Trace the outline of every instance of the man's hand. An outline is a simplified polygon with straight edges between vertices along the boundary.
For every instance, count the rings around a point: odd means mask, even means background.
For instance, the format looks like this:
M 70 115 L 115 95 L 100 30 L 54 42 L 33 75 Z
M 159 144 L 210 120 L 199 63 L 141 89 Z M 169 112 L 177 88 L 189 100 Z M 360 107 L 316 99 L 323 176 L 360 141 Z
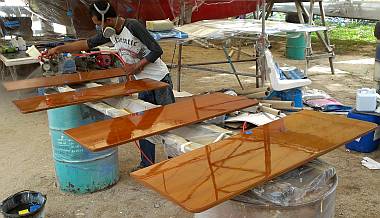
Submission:
M 133 64 L 127 64 L 123 66 L 124 71 L 125 71 L 128 76 L 132 76 L 141 72 L 145 66 L 149 63 L 147 59 L 145 58 L 144 58 L 137 63 Z
M 49 49 L 45 55 L 47 58 L 51 58 L 55 57 L 59 54 L 61 53 L 59 47 L 55 47 L 50 49 Z
M 127 64 L 123 66 L 123 68 L 127 75 L 132 75 L 136 74 L 140 72 L 140 70 L 137 64 Z

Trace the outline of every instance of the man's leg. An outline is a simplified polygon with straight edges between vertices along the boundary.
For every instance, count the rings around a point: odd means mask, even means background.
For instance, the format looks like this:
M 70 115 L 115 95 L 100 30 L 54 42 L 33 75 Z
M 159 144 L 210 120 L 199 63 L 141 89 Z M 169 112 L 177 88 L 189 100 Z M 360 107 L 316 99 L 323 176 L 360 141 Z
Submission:
M 175 101 L 174 96 L 172 89 L 173 85 L 169 74 L 168 73 L 161 81 L 169 84 L 170 85 L 166 88 L 161 89 L 157 90 L 149 91 L 139 93 L 139 99 L 156 105 L 164 105 L 172 103 Z M 155 162 L 155 145 L 152 143 L 144 139 L 140 139 L 142 140 L 139 140 L 140 147 L 142 151 L 147 157 L 147 158 L 141 153 L 141 158 L 140 167 L 146 167 L 151 165 L 150 161 Z M 149 160 L 147 160 L 148 157 Z
M 160 81 L 166 83 L 169 85 L 168 87 L 156 90 L 154 90 L 154 100 L 156 103 L 154 104 L 161 105 L 165 105 L 170 104 L 175 102 L 175 99 L 172 88 L 173 86 L 170 74 L 168 74 Z
M 143 168 L 151 165 L 151 162 L 155 163 L 155 145 L 147 140 L 143 139 L 142 138 L 139 142 L 140 148 L 143 153 L 142 152 L 141 155 L 141 161 L 139 166 L 137 167 L 139 168 Z M 141 100 L 154 104 L 156 104 L 154 97 L 154 92 L 152 91 L 147 91 L 139 93 L 138 98 Z M 142 154 L 144 153 L 147 157 L 147 158 Z
M 140 165 L 141 167 L 145 167 L 149 166 L 153 163 L 155 163 L 155 145 L 147 140 L 143 139 L 142 139 L 140 140 L 139 141 L 140 147 L 143 153 L 141 153 L 141 160 Z M 145 153 L 146 157 L 144 155 Z

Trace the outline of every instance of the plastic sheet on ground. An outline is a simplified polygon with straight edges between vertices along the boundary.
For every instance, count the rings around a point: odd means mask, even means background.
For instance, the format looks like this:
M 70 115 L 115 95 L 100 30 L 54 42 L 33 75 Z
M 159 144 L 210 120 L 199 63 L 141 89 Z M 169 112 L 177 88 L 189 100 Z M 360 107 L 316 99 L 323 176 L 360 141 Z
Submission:
M 312 89 L 308 89 L 310 90 L 303 91 L 303 100 L 304 104 L 316 109 L 321 110 L 325 112 L 347 112 L 353 109 L 352 108 L 352 107 L 344 105 L 323 91 L 322 90 Z
M 302 96 L 303 100 L 304 101 L 318 99 L 330 98 L 332 97 L 325 92 L 321 90 L 315 89 L 306 89 L 308 90 L 303 90 Z
M 331 179 L 336 175 L 336 171 L 334 167 L 320 160 L 316 159 L 296 169 L 274 179 L 236 198 L 234 199 L 243 202 L 252 202 L 271 205 L 294 206 L 314 201 L 323 197 L 323 194 L 331 188 L 334 184 Z

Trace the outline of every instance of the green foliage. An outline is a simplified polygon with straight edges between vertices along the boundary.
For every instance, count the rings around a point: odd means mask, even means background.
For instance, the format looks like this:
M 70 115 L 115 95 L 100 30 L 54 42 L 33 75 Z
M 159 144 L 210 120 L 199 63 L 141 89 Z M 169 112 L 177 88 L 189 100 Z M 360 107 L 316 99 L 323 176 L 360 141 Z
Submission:
M 376 42 L 376 38 L 375 38 L 373 33 L 374 33 L 375 24 L 372 23 L 366 24 L 351 23 L 345 26 L 338 26 L 334 28 L 330 31 L 330 36 L 332 40 L 345 40 L 361 42 L 368 43 L 374 43 Z
M 374 33 L 375 23 L 352 21 L 354 22 L 340 23 L 330 23 L 326 24 L 332 29 L 329 32 L 329 37 L 333 45 L 335 45 L 335 49 L 336 53 L 343 53 L 355 51 L 362 49 L 367 49 L 364 51 L 359 52 L 368 55 L 372 55 L 375 48 L 376 40 L 373 33 Z M 314 33 L 312 36 L 312 42 L 319 42 L 318 38 Z

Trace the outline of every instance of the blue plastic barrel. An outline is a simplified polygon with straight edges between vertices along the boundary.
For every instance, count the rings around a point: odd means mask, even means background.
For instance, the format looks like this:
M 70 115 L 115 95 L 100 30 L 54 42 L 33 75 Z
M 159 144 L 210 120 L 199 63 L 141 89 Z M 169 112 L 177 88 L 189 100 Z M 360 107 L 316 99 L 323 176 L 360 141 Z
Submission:
M 108 187 L 116 183 L 119 179 L 118 158 L 118 149 L 114 148 L 99 152 L 92 152 L 84 148 L 65 134 L 64 131 L 65 130 L 105 119 L 105 116 L 94 110 L 85 106 L 74 105 L 56 109 L 48 110 L 48 115 L 50 132 L 53 150 L 53 155 L 57 180 L 60 190 L 67 192 L 79 193 L 81 194 L 94 192 Z
M 286 57 L 290 59 L 297 60 L 304 60 L 305 58 L 305 54 L 306 42 L 305 38 L 304 33 L 289 33 L 287 34 L 286 51 Z

